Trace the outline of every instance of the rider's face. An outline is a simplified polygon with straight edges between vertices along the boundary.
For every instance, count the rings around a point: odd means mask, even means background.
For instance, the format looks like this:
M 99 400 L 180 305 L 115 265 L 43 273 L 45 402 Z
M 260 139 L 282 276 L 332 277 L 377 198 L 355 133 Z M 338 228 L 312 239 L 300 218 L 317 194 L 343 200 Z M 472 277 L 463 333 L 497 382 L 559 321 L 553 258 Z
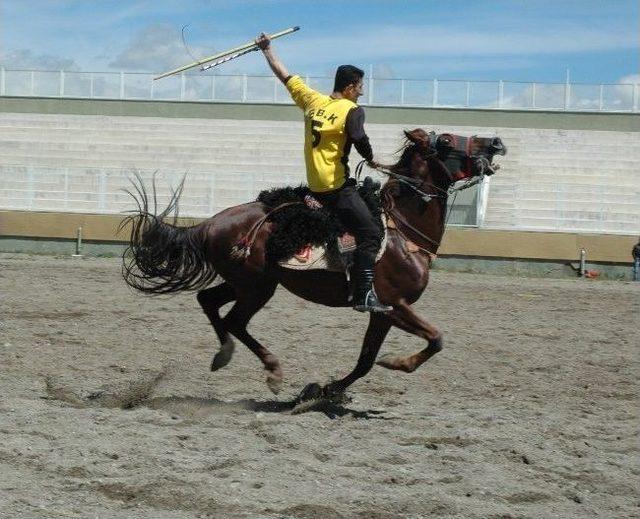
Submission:
M 361 78 L 357 83 L 348 85 L 343 92 L 344 97 L 348 99 L 353 102 L 356 102 L 359 97 L 363 94 L 363 81 Z

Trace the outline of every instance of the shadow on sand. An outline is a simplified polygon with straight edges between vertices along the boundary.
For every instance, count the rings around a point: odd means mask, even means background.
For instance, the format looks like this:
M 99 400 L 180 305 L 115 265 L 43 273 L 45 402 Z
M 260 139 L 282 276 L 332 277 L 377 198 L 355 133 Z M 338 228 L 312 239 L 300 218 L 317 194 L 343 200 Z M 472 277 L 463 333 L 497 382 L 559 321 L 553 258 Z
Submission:
M 297 399 L 286 401 L 271 400 L 259 401 L 252 399 L 246 399 L 229 402 L 213 398 L 183 397 L 158 397 L 139 403 L 148 408 L 167 411 L 186 418 L 198 418 L 226 411 L 234 411 L 243 410 L 268 413 L 291 413 L 299 403 Z M 331 419 L 340 418 L 347 416 L 357 419 L 392 419 L 384 416 L 385 411 L 375 410 L 357 410 L 351 409 L 339 403 L 322 400 L 311 403 L 304 412 L 321 412 Z

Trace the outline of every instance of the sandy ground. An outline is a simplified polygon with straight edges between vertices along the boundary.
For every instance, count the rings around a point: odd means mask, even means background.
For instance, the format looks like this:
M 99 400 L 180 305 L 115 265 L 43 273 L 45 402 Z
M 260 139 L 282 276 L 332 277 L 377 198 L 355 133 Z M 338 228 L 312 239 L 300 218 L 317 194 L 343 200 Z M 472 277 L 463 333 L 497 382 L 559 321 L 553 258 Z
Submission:
M 526 279 L 437 272 L 417 308 L 445 332 L 445 349 L 411 376 L 377 367 L 350 391 L 353 401 L 330 411 L 290 415 L 291 402 L 306 383 L 343 375 L 354 365 L 367 317 L 348 310 L 334 310 L 305 303 L 281 289 L 249 329 L 279 356 L 285 370 L 285 390 L 276 398 L 268 391 L 258 360 L 240 344 L 231 365 L 214 374 L 207 370 L 217 342 L 192 293 L 154 299 L 133 292 L 120 280 L 118 260 L 2 255 L 0 265 L 0 518 L 217 518 L 378 519 L 440 517 L 471 518 L 630 518 L 639 516 L 639 319 L 640 283 Z M 382 352 L 413 352 L 424 345 L 416 338 L 394 329 Z

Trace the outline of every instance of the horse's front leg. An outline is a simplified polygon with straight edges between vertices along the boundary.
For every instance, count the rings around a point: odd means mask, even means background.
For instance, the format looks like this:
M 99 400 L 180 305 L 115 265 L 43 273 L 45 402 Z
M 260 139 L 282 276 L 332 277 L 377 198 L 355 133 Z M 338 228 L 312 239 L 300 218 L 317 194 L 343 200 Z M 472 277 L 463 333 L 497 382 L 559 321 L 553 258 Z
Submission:
M 436 327 L 419 317 L 407 303 L 404 302 L 394 307 L 393 311 L 386 315 L 392 323 L 394 325 L 410 333 L 423 338 L 429 342 L 427 347 L 413 354 L 406 356 L 386 355 L 379 360 L 377 364 L 388 369 L 403 371 L 409 373 L 414 371 L 421 365 L 437 353 L 442 350 L 442 335 Z
M 369 373 L 375 362 L 376 357 L 385 338 L 392 324 L 385 314 L 372 313 L 364 339 L 361 351 L 356 365 L 352 372 L 342 379 L 333 382 L 325 386 L 322 391 L 325 396 L 330 396 L 339 394 L 344 392 L 353 382 Z

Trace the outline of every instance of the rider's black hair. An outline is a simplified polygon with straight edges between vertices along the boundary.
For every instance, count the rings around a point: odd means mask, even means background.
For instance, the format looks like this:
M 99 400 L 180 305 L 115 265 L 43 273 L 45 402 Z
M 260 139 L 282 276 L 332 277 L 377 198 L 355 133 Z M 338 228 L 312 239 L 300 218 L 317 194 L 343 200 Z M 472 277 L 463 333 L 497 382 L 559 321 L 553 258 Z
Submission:
M 342 65 L 337 68 L 335 78 L 334 87 L 333 92 L 341 92 L 349 85 L 358 83 L 358 81 L 362 79 L 364 75 L 364 71 L 352 65 Z

